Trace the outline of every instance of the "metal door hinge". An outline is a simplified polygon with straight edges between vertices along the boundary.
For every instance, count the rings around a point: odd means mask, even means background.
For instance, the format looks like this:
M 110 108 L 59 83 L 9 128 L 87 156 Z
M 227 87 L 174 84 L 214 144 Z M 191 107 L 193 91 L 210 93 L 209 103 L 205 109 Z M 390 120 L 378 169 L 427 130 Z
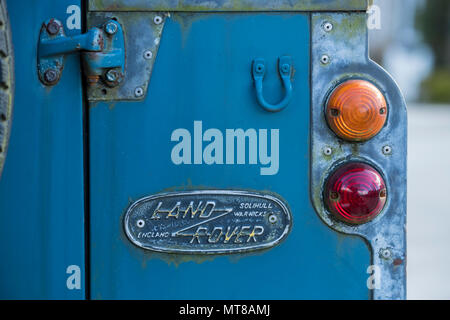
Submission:
M 59 82 L 64 66 L 64 59 L 66 55 L 76 52 L 81 52 L 83 61 L 84 72 L 89 86 L 93 86 L 98 85 L 111 88 L 120 86 L 125 70 L 125 50 L 123 30 L 121 24 L 114 20 L 109 20 L 99 26 L 91 28 L 85 33 L 71 37 L 66 36 L 62 23 L 55 19 L 50 19 L 43 24 L 40 33 L 38 48 L 38 71 L 39 77 L 42 83 L 47 86 L 55 85 Z

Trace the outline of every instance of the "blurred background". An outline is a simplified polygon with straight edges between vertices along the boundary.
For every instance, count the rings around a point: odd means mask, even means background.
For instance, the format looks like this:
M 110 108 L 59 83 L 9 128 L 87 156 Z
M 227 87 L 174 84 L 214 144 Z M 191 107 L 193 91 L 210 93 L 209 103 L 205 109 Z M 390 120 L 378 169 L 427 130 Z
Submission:
M 374 0 L 368 16 L 370 51 L 371 57 L 391 73 L 404 93 L 408 108 L 408 230 L 408 281 L 407 285 L 408 299 L 450 299 L 450 208 L 447 201 L 450 197 L 447 187 L 450 180 L 450 0 Z

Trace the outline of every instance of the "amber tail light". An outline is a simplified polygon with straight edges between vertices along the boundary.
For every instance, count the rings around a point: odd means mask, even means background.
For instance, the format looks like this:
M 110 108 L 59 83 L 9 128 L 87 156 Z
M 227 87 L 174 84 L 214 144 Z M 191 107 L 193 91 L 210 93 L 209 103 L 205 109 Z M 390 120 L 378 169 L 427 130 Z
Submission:
M 326 115 L 327 121 L 331 129 L 341 138 L 348 141 L 357 141 L 355 142 L 365 141 L 372 138 L 381 130 L 385 123 L 388 111 L 386 101 L 383 95 L 377 87 L 368 81 L 356 79 L 346 81 L 335 88 L 328 100 L 326 108 Z

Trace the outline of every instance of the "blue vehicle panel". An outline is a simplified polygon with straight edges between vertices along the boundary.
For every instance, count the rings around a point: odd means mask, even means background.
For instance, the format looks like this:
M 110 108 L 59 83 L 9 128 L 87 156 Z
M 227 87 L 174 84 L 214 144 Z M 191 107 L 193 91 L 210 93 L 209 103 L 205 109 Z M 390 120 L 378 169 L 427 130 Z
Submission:
M 312 206 L 309 193 L 310 141 L 310 15 L 302 13 L 269 13 L 199 14 L 175 13 L 166 19 L 159 49 L 145 98 L 138 101 L 91 102 L 89 111 L 90 141 L 90 239 L 91 297 L 98 299 L 335 299 L 369 299 L 366 271 L 371 259 L 369 249 L 362 238 L 338 234 L 320 221 Z M 279 194 L 292 210 L 293 224 L 291 232 L 283 242 L 271 249 L 242 254 L 211 256 L 151 252 L 133 245 L 125 234 L 123 222 L 124 215 L 131 203 L 143 197 L 164 192 L 206 189 L 247 190 Z M 255 129 L 261 142 L 260 129 L 267 129 L 267 147 L 270 151 L 276 141 L 269 133 L 279 130 L 279 163 L 262 164 L 259 157 L 251 164 L 249 147 L 242 165 L 236 163 L 239 150 L 235 150 L 234 164 L 226 164 L 226 129 Z M 279 57 L 290 56 L 294 70 L 292 80 L 293 94 L 289 104 L 281 112 L 268 112 L 258 104 L 252 77 L 252 61 L 264 58 L 266 69 L 263 85 L 264 99 L 274 104 L 282 100 L 285 94 L 277 69 Z M 207 164 L 203 152 L 210 142 L 205 140 L 200 148 L 197 143 L 208 129 L 216 129 L 223 134 L 223 164 Z M 191 136 L 191 155 L 179 164 L 174 163 L 173 149 L 180 140 L 170 138 L 176 129 L 185 129 Z M 125 23 L 117 13 L 117 21 Z
M 9 150 L 0 184 L 0 253 L 2 260 L 0 267 L 0 299 L 85 299 L 84 272 L 84 195 L 82 91 L 79 56 L 68 57 L 65 62 L 65 73 L 72 76 L 64 77 L 55 87 L 45 87 L 39 80 L 36 67 L 38 38 L 41 25 L 51 15 L 64 21 L 70 16 L 66 14 L 68 6 L 81 5 L 79 1 L 63 1 L 55 3 L 31 1 L 7 1 L 11 24 L 15 56 L 16 91 L 13 123 Z M 66 283 L 73 272 L 78 272 L 77 283 Z M 74 35 L 82 30 L 68 30 L 68 34 Z
M 393 79 L 368 56 L 367 0 L 173 0 L 120 0 L 35 2 L 7 2 L 15 54 L 8 39 L 0 43 L 2 76 L 0 80 L 0 235 L 0 299 L 404 299 L 406 295 L 406 104 Z M 8 75 L 15 59 L 15 99 L 8 99 L 14 87 L 14 77 Z M 8 23 L 0 25 L 0 37 L 7 38 Z M 4 21 L 4 2 L 0 2 L 0 20 Z

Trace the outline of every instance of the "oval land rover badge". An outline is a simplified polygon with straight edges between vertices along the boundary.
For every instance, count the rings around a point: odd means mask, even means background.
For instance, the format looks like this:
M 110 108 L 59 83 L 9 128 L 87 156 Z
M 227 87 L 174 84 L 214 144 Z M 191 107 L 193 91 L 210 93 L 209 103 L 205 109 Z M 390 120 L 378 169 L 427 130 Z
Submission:
M 287 205 L 277 196 L 245 191 L 217 190 L 204 190 L 200 191 L 179 192 L 159 194 L 143 198 L 132 204 L 126 213 L 124 221 L 126 234 L 133 243 L 142 248 L 159 252 L 197 254 L 219 254 L 245 252 L 273 247 L 285 239 L 291 229 L 292 217 Z

